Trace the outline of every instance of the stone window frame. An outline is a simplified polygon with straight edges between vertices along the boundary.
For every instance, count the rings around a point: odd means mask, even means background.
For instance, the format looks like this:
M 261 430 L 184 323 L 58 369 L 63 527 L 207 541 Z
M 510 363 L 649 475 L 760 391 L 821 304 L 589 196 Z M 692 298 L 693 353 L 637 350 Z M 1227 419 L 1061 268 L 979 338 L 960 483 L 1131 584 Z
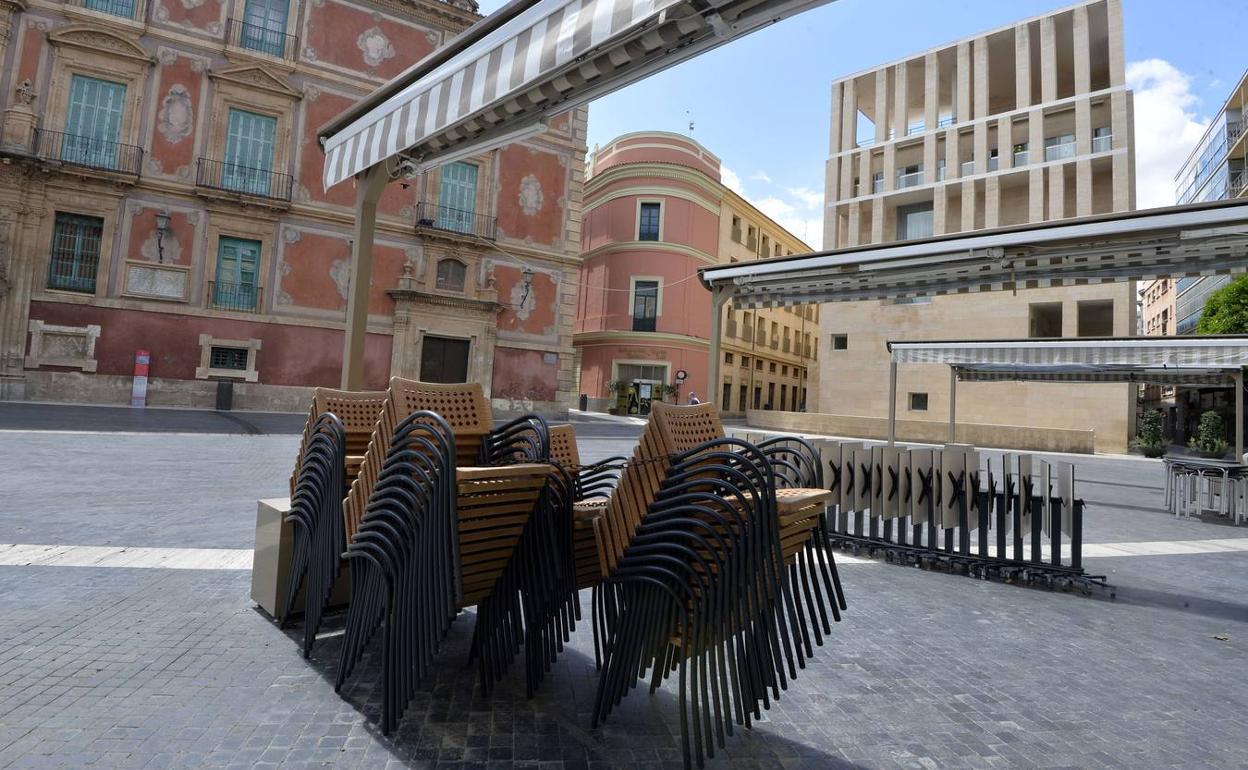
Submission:
M 436 290 L 461 295 L 467 293 L 469 266 L 466 261 L 455 255 L 447 255 L 436 260 L 434 266 L 434 286 Z M 458 264 L 462 270 L 461 283 L 458 288 L 446 287 L 439 284 L 440 278 L 439 272 L 443 263 L 451 263 Z
M 217 378 L 240 379 L 250 383 L 258 383 L 257 354 L 261 347 L 261 339 L 238 340 L 218 338 L 206 333 L 201 333 L 198 338 L 200 347 L 200 363 L 195 372 L 195 379 L 204 380 Z M 247 365 L 246 370 L 222 369 L 210 368 L 211 352 L 213 347 L 248 348 Z
M 630 322 L 633 317 L 636 300 L 637 283 L 642 282 L 657 282 L 657 290 L 655 316 L 656 319 L 662 315 L 663 309 L 664 286 L 665 280 L 663 276 L 649 275 L 635 275 L 630 277 L 628 315 Z
M 119 216 L 116 200 L 105 196 L 83 195 L 79 192 L 70 192 L 62 197 L 63 190 L 49 185 L 49 200 L 63 200 L 65 205 L 49 205 L 49 215 L 43 217 L 37 242 L 43 250 L 39 257 L 38 269 L 34 278 L 36 290 L 54 296 L 59 300 L 88 303 L 94 298 L 108 296 L 112 275 L 115 234 Z M 103 220 L 96 276 L 95 293 L 67 291 L 49 286 L 49 274 L 57 213 L 97 217 Z
M 292 151 L 296 104 L 304 95 L 293 88 L 282 78 L 260 65 L 248 64 L 208 73 L 212 82 L 209 127 L 201 156 L 217 162 L 225 162 L 230 108 L 234 108 L 274 118 L 277 123 L 275 133 L 271 174 L 291 174 Z
M 203 307 L 217 314 L 237 313 L 252 318 L 269 314 L 274 301 L 270 287 L 270 271 L 275 262 L 274 253 L 276 238 L 274 231 L 274 223 L 242 217 L 231 218 L 228 222 L 213 216 L 206 227 L 208 249 L 203 260 L 204 270 L 199 291 Z M 259 241 L 261 245 L 256 274 L 257 299 L 255 308 L 250 311 L 235 311 L 213 308 L 210 284 L 215 281 L 222 237 Z
M 49 33 L 47 38 L 55 53 L 46 110 L 40 124 L 44 130 L 63 132 L 68 111 L 69 88 L 74 75 L 124 84 L 126 88 L 125 106 L 118 141 L 123 144 L 143 146 L 140 131 L 143 114 L 142 102 L 149 73 L 156 62 L 138 43 L 119 33 L 91 24 L 76 24 Z
M 291 37 L 299 38 L 297 43 L 300 48 L 295 51 L 292 57 L 279 56 L 243 47 L 237 42 L 227 39 L 227 49 L 231 58 L 245 58 L 274 65 L 285 70 L 293 70 L 297 61 L 301 58 L 303 41 L 298 35 L 298 26 L 302 13 L 297 0 L 287 0 L 286 26 L 282 33 Z M 245 22 L 247 0 L 222 0 L 221 4 L 227 19 Z M 288 41 L 282 40 L 283 52 Z
M 39 319 L 29 319 L 28 330 L 30 334 L 30 354 L 25 357 L 24 367 L 30 369 L 37 369 L 44 366 L 51 366 L 76 368 L 84 372 L 95 373 L 99 362 L 95 358 L 95 346 L 101 331 L 101 325 L 93 324 L 82 327 L 49 324 Z M 86 356 L 82 358 L 69 358 L 45 355 L 43 350 L 44 346 L 44 336 L 52 334 L 66 336 L 81 336 L 86 338 Z
M 491 152 L 484 155 L 462 158 L 455 161 L 477 167 L 476 197 L 474 215 L 496 217 L 492 202 L 492 192 L 497 183 L 495 176 L 496 165 L 494 161 L 495 153 Z M 424 200 L 430 206 L 439 206 L 440 196 L 441 166 L 423 174 L 424 182 Z M 464 236 L 474 240 L 474 236 Z
M 664 242 L 665 201 L 660 198 L 653 198 L 639 197 L 636 201 L 634 215 L 634 230 L 633 228 L 634 239 L 640 243 Z M 643 241 L 641 238 L 641 217 L 642 205 L 649 204 L 657 205 L 659 208 L 657 240 L 653 241 Z

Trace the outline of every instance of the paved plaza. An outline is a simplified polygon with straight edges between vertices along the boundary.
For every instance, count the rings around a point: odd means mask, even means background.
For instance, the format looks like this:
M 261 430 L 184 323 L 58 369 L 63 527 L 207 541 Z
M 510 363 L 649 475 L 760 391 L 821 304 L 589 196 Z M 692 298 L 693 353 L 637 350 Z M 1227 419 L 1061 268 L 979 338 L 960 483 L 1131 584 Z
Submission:
M 376 730 L 381 687 L 374 656 L 339 695 L 332 690 L 339 640 L 332 634 L 317 645 L 312 662 L 300 658 L 294 633 L 278 630 L 249 600 L 255 500 L 285 495 L 298 437 L 282 418 L 244 419 L 253 429 L 203 413 L 138 418 L 94 410 L 29 412 L 0 405 L 0 768 L 397 767 L 480 768 L 681 767 L 674 688 L 634 691 L 603 728 L 589 729 L 596 677 L 588 623 L 582 625 L 533 700 L 525 700 L 521 660 L 491 699 L 479 696 L 466 656 L 474 615 L 467 611 L 453 626 L 438 667 L 389 739 Z M 1245 767 L 1248 756 L 1248 529 L 1192 520 L 1176 521 L 1161 509 L 1162 466 L 1154 460 L 1077 457 L 1089 554 L 1087 568 L 1118 586 L 1118 599 L 1056 593 L 840 557 L 850 609 L 825 645 L 760 724 L 731 738 L 710 767 L 978 768 Z M 577 423 L 584 460 L 628 453 L 640 429 L 634 425 L 581 418 Z

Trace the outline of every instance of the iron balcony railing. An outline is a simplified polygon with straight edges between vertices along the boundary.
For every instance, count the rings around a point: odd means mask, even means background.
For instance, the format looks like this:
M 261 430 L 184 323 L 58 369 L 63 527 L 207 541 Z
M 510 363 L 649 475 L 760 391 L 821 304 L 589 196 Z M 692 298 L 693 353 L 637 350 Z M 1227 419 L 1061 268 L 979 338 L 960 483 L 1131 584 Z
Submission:
M 261 305 L 262 293 L 262 288 L 252 284 L 233 283 L 208 281 L 208 298 L 210 308 L 240 312 L 257 312 Z
M 1237 197 L 1244 192 L 1248 185 L 1248 171 L 1236 171 L 1231 174 L 1229 178 L 1229 191 L 1231 197 Z
M 99 12 L 134 21 L 142 20 L 144 16 L 144 8 L 145 4 L 143 0 L 68 0 L 67 4 L 71 6 Z
M 42 159 L 79 167 L 97 169 L 138 176 L 142 168 L 143 149 L 137 146 L 49 130 L 35 129 L 35 155 Z
M 298 47 L 298 37 L 269 27 L 253 24 L 241 19 L 231 18 L 227 20 L 226 35 L 227 44 L 246 50 L 254 51 L 272 56 L 280 59 L 293 61 L 297 57 Z
M 428 202 L 417 203 L 416 229 L 429 229 L 462 234 L 492 240 L 496 239 L 496 219 L 488 215 L 442 206 Z
M 291 175 L 200 157 L 197 162 L 196 185 L 200 187 L 237 193 L 287 202 L 292 199 L 293 179 Z

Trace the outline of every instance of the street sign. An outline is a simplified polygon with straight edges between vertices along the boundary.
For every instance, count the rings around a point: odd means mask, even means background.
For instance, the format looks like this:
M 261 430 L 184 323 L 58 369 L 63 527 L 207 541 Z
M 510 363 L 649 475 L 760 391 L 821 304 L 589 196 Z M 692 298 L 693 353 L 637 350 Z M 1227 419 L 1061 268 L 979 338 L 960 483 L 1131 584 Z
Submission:
M 678 369 L 675 375 L 675 380 L 678 382 L 682 382 L 686 380 L 688 376 L 687 371 L 682 369 Z
M 138 349 L 135 354 L 134 378 L 132 385 L 132 407 L 145 407 L 150 367 L 150 354 L 148 350 Z

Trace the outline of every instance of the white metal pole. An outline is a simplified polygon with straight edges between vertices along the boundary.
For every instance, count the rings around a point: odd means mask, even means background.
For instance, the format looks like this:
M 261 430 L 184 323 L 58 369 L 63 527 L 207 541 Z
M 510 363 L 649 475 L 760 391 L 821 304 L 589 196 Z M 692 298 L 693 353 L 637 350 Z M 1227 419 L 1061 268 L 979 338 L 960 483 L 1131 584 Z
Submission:
M 357 197 L 355 212 L 353 251 L 341 377 L 341 389 L 356 391 L 363 389 L 365 343 L 367 331 L 369 289 L 371 280 L 375 227 L 378 200 L 389 178 L 388 163 L 383 162 L 372 167 L 357 178 Z
M 1244 450 L 1243 441 L 1243 411 L 1244 393 L 1243 372 L 1242 368 L 1236 372 L 1234 383 L 1235 392 L 1235 463 L 1242 463 Z
M 950 381 L 948 443 L 952 444 L 956 442 L 956 415 L 957 381 L 956 371 L 955 367 L 950 366 Z
M 896 435 L 895 427 L 896 419 L 896 400 L 897 378 L 897 365 L 896 361 L 890 359 L 889 405 L 888 430 L 888 446 L 894 446 Z
M 712 403 L 717 403 L 721 396 L 722 388 L 719 382 L 722 356 L 721 345 L 723 305 L 728 298 L 731 290 L 727 287 L 718 286 L 712 289 L 712 301 L 709 358 L 707 370 L 707 384 L 708 392 L 706 396 Z

